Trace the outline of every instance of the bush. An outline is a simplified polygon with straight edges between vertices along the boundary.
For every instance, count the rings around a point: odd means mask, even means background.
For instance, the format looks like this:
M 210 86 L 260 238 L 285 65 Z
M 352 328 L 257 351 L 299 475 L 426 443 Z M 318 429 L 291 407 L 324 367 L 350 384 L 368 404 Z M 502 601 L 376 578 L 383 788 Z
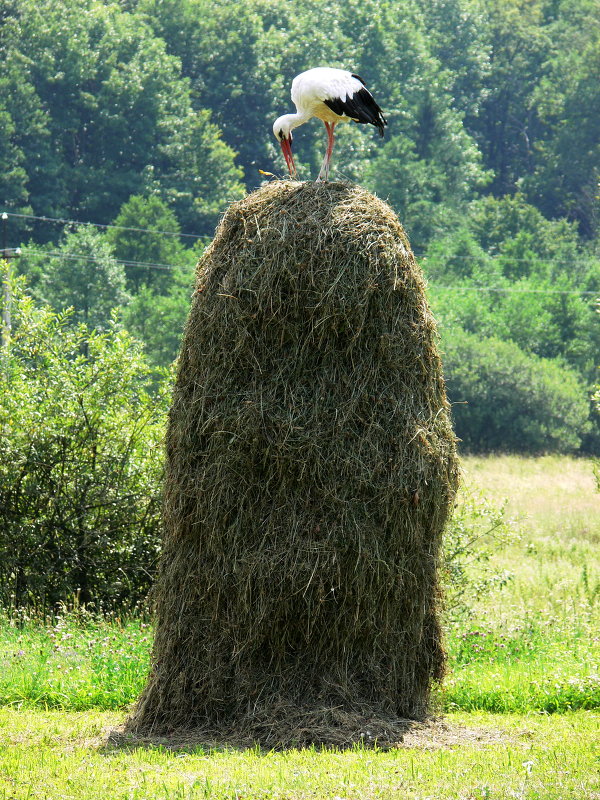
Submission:
M 451 518 L 444 532 L 441 569 L 446 623 L 454 625 L 470 618 L 473 613 L 473 604 L 484 595 L 504 587 L 513 577 L 509 571 L 496 569 L 492 563 L 492 557 L 499 548 L 514 539 L 516 535 L 505 515 L 505 506 L 496 507 L 483 497 L 468 488 L 463 487 Z
M 163 423 L 166 413 L 165 391 L 151 391 L 157 378 L 144 361 L 139 345 L 113 320 L 105 333 L 90 332 L 86 327 L 69 323 L 69 313 L 57 313 L 46 307 L 40 308 L 16 285 L 13 300 L 13 339 L 5 350 L 0 381 L 0 601 L 7 605 L 33 605 L 46 609 L 73 599 L 112 608 L 132 605 L 146 595 L 158 550 L 159 540 Z
M 449 398 L 452 403 L 456 432 L 466 450 L 475 452 L 504 451 L 519 453 L 572 452 L 580 447 L 583 436 L 590 428 L 587 392 L 576 372 L 557 359 L 548 359 L 525 353 L 513 342 L 490 338 L 484 339 L 457 328 L 444 332 L 444 362 Z

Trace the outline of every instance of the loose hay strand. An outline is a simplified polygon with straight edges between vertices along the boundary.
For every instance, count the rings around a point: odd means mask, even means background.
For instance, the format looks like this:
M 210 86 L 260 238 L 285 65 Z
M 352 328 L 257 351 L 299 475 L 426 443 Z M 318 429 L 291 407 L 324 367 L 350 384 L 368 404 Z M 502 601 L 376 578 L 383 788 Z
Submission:
M 401 718 L 422 719 L 427 714 L 431 682 L 443 675 L 444 657 L 439 621 L 438 556 L 442 532 L 458 483 L 457 461 L 433 319 L 427 304 L 423 279 L 400 223 L 386 204 L 358 187 L 346 184 L 274 182 L 230 207 L 198 267 L 196 289 L 183 340 L 168 429 L 164 549 L 155 594 L 157 625 L 150 680 L 127 726 L 138 734 L 197 728 L 205 738 L 226 741 L 257 741 L 268 746 L 357 741 L 367 723 L 381 742 L 399 736 Z

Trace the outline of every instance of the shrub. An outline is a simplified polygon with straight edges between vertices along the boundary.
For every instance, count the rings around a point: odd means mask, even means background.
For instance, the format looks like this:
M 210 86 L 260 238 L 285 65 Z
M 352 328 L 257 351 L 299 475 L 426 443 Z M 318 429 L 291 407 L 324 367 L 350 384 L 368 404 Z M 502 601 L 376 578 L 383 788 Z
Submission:
M 116 607 L 133 604 L 146 594 L 158 549 L 160 509 L 160 484 L 165 391 L 151 391 L 157 376 L 145 363 L 139 345 L 113 319 L 105 333 L 90 332 L 85 326 L 69 324 L 69 313 L 58 313 L 46 307 L 40 308 L 16 285 L 13 301 L 13 339 L 4 352 L 0 383 L 0 599 L 5 604 L 25 604 L 48 608 L 77 596 L 81 604 L 93 601 L 102 606 Z
M 532 453 L 555 452 L 566 453 L 578 450 L 585 433 L 590 429 L 587 392 L 576 372 L 557 359 L 548 359 L 524 353 L 516 344 L 491 337 L 484 339 L 457 328 L 445 331 L 444 340 L 445 357 L 444 361 L 449 397 L 452 403 L 456 432 L 466 450 L 476 452 L 503 451 Z
M 503 587 L 513 578 L 511 573 L 493 566 L 492 557 L 497 550 L 516 536 L 505 516 L 505 506 L 495 506 L 488 500 L 467 487 L 462 487 L 452 518 L 444 531 L 441 575 L 444 593 L 446 623 L 454 625 L 470 618 L 473 613 L 473 603 L 484 595 Z

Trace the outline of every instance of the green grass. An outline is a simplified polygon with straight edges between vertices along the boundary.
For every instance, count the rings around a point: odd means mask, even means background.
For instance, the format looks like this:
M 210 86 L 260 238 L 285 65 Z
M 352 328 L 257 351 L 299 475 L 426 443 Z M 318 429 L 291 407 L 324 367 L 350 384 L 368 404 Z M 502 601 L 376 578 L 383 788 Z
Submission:
M 579 709 L 600 709 L 600 638 L 598 628 L 597 603 L 580 603 L 578 608 L 568 607 L 557 611 L 551 602 L 544 607 L 524 610 L 519 605 L 503 604 L 493 614 L 488 610 L 493 601 L 487 598 L 488 614 L 480 613 L 488 621 L 471 620 L 449 632 L 448 639 L 450 673 L 441 690 L 440 697 L 445 710 L 483 710 L 495 712 L 515 712 L 542 711 L 550 713 Z M 508 588 L 500 596 L 510 594 Z
M 213 798 L 217 800 L 302 800 L 309 798 L 336 800 L 373 799 L 444 800 L 591 800 L 600 797 L 599 761 L 600 714 L 582 711 L 560 715 L 450 715 L 449 724 L 458 732 L 466 727 L 471 736 L 463 735 L 443 748 L 409 747 L 385 752 L 357 748 L 346 752 L 309 749 L 280 752 L 238 751 L 206 751 L 200 748 L 170 752 L 162 747 L 111 748 L 105 744 L 105 732 L 121 722 L 123 714 L 112 712 L 64 713 L 0 709 L 0 799 L 7 800 L 41 799 L 48 800 L 124 800 Z
M 589 634 L 594 621 L 581 618 L 570 626 L 565 621 L 537 611 L 526 621 L 508 626 L 472 624 L 449 634 L 450 674 L 436 698 L 444 711 L 481 710 L 496 712 L 561 711 L 600 708 L 600 642 Z M 126 708 L 136 699 L 143 687 L 148 667 L 151 629 L 145 624 L 133 619 L 124 624 L 94 620 L 83 623 L 74 615 L 64 617 L 47 626 L 35 621 L 28 621 L 22 626 L 5 622 L 0 627 L 0 705 L 79 711 L 91 709 L 117 710 Z
M 49 624 L 34 620 L 0 620 L 0 705 L 12 705 L 80 711 L 91 709 L 122 709 L 130 705 L 140 693 L 147 673 L 152 633 L 150 626 L 138 620 L 130 620 L 125 623 L 83 617 L 79 614 L 68 614 Z
M 442 693 L 445 709 L 523 712 L 535 710 L 553 712 L 579 708 L 600 708 L 600 508 L 600 495 L 597 490 L 590 460 L 551 456 L 535 459 L 512 456 L 463 459 L 465 482 L 482 490 L 486 496 L 498 504 L 506 501 L 507 513 L 519 535 L 493 555 L 494 568 L 513 577 L 501 591 L 490 593 L 474 603 L 474 616 L 448 632 L 451 672 Z

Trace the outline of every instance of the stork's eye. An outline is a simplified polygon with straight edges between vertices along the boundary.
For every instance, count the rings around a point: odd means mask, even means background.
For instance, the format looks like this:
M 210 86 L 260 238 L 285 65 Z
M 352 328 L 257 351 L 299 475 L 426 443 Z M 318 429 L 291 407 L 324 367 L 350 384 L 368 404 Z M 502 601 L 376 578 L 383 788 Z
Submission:
M 283 130 L 280 130 L 277 135 L 279 140 L 282 141 L 285 139 L 284 133 Z

